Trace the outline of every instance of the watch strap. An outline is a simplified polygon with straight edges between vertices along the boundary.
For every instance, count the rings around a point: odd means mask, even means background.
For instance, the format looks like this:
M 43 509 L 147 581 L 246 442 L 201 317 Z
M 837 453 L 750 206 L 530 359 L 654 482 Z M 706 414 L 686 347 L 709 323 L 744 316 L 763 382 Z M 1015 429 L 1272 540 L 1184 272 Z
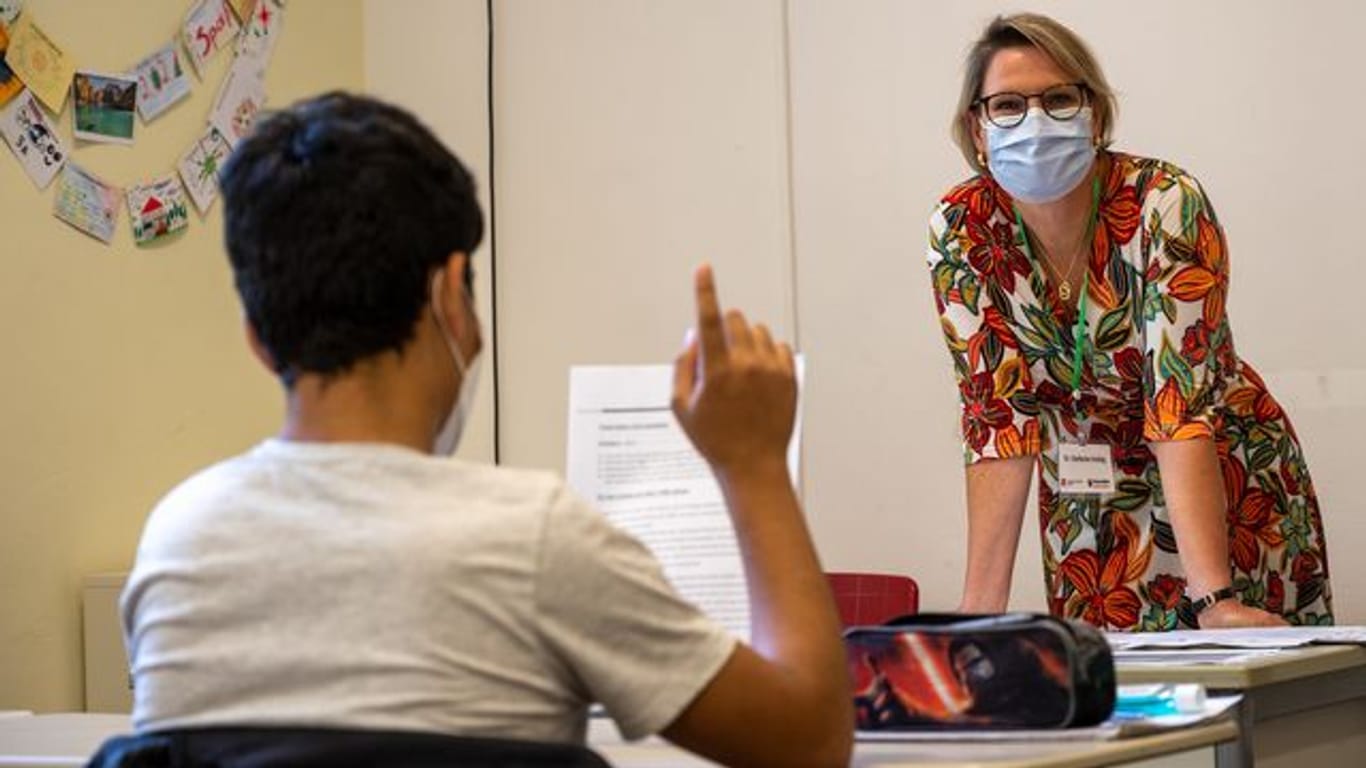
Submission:
M 1195 615 L 1198 615 L 1220 601 L 1236 597 L 1238 592 L 1231 586 L 1227 586 L 1209 593 L 1197 599 L 1192 601 L 1192 609 Z

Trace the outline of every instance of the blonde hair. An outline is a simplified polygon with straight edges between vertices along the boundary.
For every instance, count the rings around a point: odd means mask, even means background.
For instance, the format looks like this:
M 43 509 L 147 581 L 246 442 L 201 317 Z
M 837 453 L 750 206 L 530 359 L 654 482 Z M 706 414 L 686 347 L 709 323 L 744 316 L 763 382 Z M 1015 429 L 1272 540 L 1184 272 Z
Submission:
M 978 160 L 976 147 L 973 140 L 973 107 L 981 92 L 987 68 L 997 52 L 1008 48 L 1034 47 L 1046 54 L 1073 80 L 1084 84 L 1088 90 L 1095 123 L 1099 128 L 1101 147 L 1110 146 L 1113 125 L 1118 109 L 1115 95 L 1090 49 L 1074 32 L 1055 20 L 1041 14 L 1021 13 L 994 18 L 971 48 L 967 57 L 961 93 L 951 128 L 952 137 L 970 166 L 979 173 L 986 170 Z

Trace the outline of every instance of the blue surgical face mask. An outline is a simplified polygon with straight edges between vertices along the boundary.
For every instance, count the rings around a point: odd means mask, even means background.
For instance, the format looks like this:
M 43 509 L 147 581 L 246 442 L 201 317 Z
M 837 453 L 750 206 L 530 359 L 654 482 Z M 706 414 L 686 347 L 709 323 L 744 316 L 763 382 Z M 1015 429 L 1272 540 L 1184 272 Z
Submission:
M 1014 198 L 1027 203 L 1046 203 L 1059 199 L 1077 187 L 1087 176 L 1093 166 L 1096 154 L 1092 132 L 1092 110 L 1085 106 L 1070 120 L 1056 120 L 1040 108 L 1031 108 L 1022 122 L 1013 128 L 1002 128 L 985 122 L 989 169 L 996 181 Z

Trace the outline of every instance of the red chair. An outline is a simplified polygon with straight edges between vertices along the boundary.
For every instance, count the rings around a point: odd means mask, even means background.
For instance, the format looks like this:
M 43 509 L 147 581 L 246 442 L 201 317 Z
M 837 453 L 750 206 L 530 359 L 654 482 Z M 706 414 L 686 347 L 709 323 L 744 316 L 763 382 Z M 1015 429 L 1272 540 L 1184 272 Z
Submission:
M 844 627 L 879 624 L 895 617 L 918 612 L 918 587 L 914 580 L 906 576 L 868 573 L 830 572 L 827 575 Z

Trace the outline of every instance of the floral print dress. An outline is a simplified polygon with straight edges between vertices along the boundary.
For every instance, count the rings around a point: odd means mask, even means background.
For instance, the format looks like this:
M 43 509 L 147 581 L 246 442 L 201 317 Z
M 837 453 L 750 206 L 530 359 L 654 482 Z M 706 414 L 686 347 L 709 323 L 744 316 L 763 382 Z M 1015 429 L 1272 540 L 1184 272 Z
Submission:
M 1079 618 L 1108 630 L 1163 630 L 1195 626 L 1155 459 L 1147 442 L 1211 437 L 1215 442 L 1226 488 L 1230 558 L 1234 584 L 1244 602 L 1303 624 L 1332 624 L 1331 598 L 1321 517 L 1301 448 L 1288 418 L 1253 369 L 1237 357 L 1226 313 L 1228 271 L 1225 239 L 1213 209 L 1196 180 L 1169 163 L 1108 152 L 1109 163 L 1102 184 L 1090 254 L 1086 329 L 1079 400 L 1072 394 L 1075 308 L 1064 306 L 1032 261 L 1008 194 L 988 176 L 976 176 L 949 191 L 931 218 L 928 257 L 936 303 L 959 385 L 966 462 L 1038 455 L 1040 524 L 1050 611 L 1060 617 Z M 1115 493 L 1103 496 L 1058 494 L 1058 441 L 1109 444 L 1116 475 Z

